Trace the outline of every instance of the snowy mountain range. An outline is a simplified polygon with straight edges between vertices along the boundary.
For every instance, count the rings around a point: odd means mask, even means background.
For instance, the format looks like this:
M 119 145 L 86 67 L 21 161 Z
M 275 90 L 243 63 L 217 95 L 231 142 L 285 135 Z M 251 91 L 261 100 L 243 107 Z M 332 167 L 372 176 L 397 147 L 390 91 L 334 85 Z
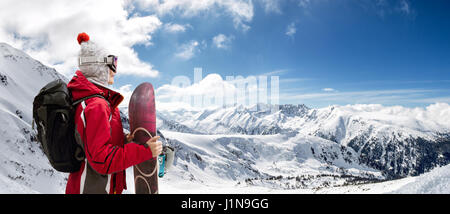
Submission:
M 195 192 L 199 191 L 216 192 L 222 190 L 226 192 L 266 192 L 270 191 L 319 192 L 331 192 L 343 188 L 348 190 L 359 185 L 376 185 L 383 180 L 420 175 L 440 166 L 448 165 L 450 161 L 450 105 L 445 103 L 437 103 L 424 108 L 407 108 L 398 106 L 364 105 L 334 106 L 318 109 L 309 108 L 303 105 L 280 105 L 275 113 L 270 111 L 271 106 L 260 104 L 255 108 L 241 106 L 213 109 L 191 109 L 157 104 L 157 126 L 166 139 L 165 143 L 177 148 L 173 167 L 160 182 L 160 192 Z M 26 54 L 4 43 L 0 43 L 0 189 L 1 193 L 64 193 L 67 174 L 57 172 L 51 168 L 36 139 L 36 132 L 31 128 L 32 114 L 32 102 L 34 97 L 43 86 L 54 79 L 68 80 L 56 71 L 31 58 Z M 132 172 L 130 167 L 127 174 L 127 181 L 130 189 L 124 193 L 134 193 Z M 124 129 L 129 130 L 127 108 L 121 108 Z M 445 193 L 450 193 L 447 185 L 441 190 Z M 436 172 L 427 175 L 431 179 Z
M 202 134 L 225 134 L 268 135 L 279 134 L 287 138 L 294 137 L 308 137 L 329 143 L 329 148 L 340 147 L 336 154 L 310 149 L 318 158 L 333 165 L 333 160 L 339 156 L 346 157 L 347 162 L 351 163 L 356 162 L 380 171 L 389 179 L 422 174 L 437 166 L 450 164 L 450 105 L 443 103 L 438 103 L 429 106 L 425 109 L 419 108 L 412 109 L 399 106 L 387 107 L 375 105 L 332 106 L 319 109 L 311 109 L 303 105 L 279 105 L 279 111 L 274 113 L 270 112 L 271 106 L 259 104 L 256 112 L 253 107 L 246 107 L 240 106 L 213 110 L 189 111 L 181 109 L 177 110 L 159 110 L 160 127 L 181 132 L 196 130 Z

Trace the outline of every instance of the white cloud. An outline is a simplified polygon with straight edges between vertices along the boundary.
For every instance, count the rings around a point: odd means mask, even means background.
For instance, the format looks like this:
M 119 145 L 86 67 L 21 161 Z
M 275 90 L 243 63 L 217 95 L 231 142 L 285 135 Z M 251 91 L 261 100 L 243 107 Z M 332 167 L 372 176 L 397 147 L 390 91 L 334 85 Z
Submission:
M 193 27 L 189 24 L 183 25 L 171 23 L 168 23 L 164 24 L 164 26 L 165 31 L 166 31 L 170 33 L 173 33 L 184 32 L 188 29 L 186 28 L 191 28 Z
M 0 15 L 0 40 L 23 50 L 31 56 L 69 76 L 77 69 L 77 55 L 80 48 L 76 40 L 78 33 L 87 32 L 93 41 L 99 44 L 112 53 L 119 56 L 118 74 L 134 75 L 150 77 L 158 77 L 158 71 L 154 69 L 152 64 L 140 60 L 133 48 L 134 45 L 151 45 L 152 34 L 160 28 L 162 24 L 158 17 L 152 15 L 148 16 L 129 15 L 127 1 L 98 0 L 94 1 L 87 0 L 73 1 L 65 0 L 53 1 L 49 0 L 27 1 L 1 0 L 0 5 L 3 9 Z
M 225 81 L 218 73 L 212 73 L 192 85 L 189 78 L 185 76 L 180 76 L 173 78 L 171 85 L 167 84 L 160 87 L 155 91 L 158 104 L 159 103 L 166 103 L 166 106 L 187 106 L 201 109 L 206 108 L 214 108 L 226 106 L 232 106 L 237 105 L 250 106 L 254 107 L 256 103 L 263 103 L 274 102 L 278 103 L 278 93 L 269 92 L 267 88 L 264 85 L 258 84 L 258 78 L 254 76 L 249 76 L 245 78 L 241 76 L 227 76 Z
M 291 23 L 287 26 L 286 35 L 291 36 L 289 37 L 293 37 L 295 34 L 297 30 L 296 28 L 296 24 L 297 23 L 293 22 Z
M 214 37 L 213 38 L 213 43 L 217 48 L 222 49 L 226 49 L 230 48 L 231 43 L 234 38 L 234 36 L 228 36 L 228 37 L 223 34 L 220 34 Z
M 332 91 L 326 91 L 319 93 L 301 93 L 293 92 L 280 95 L 280 97 L 288 97 L 292 101 L 304 103 L 306 101 L 320 102 L 341 103 L 377 103 L 381 104 L 404 103 L 431 103 L 421 100 L 425 97 L 430 97 L 433 93 L 437 92 L 436 90 L 416 89 L 395 89 L 393 90 L 377 90 L 357 91 L 353 91 L 341 92 L 336 90 Z
M 126 84 L 117 89 L 112 86 L 111 87 L 114 91 L 119 92 L 124 98 L 125 99 L 121 102 L 120 107 L 127 107 L 129 104 L 130 99 L 134 89 L 132 89 L 132 85 L 130 84 Z
M 332 88 L 323 88 L 322 90 L 326 92 L 335 92 L 336 90 Z
M 179 49 L 179 51 L 174 55 L 177 57 L 184 60 L 188 60 L 194 57 L 196 53 L 197 53 L 201 50 L 198 49 L 199 43 L 199 42 L 193 40 L 189 42 L 180 46 Z
M 281 14 L 282 12 L 280 7 L 281 0 L 260 0 L 260 2 L 261 2 L 265 12 L 268 13 L 272 13 Z
M 215 102 L 207 99 L 223 99 L 225 95 L 224 92 L 227 92 L 227 94 L 232 94 L 236 91 L 236 87 L 233 83 L 223 80 L 219 74 L 209 74 L 200 81 L 191 85 L 189 81 L 187 86 L 183 87 L 179 85 L 169 84 L 164 85 L 156 89 L 155 93 L 158 94 L 157 101 L 163 103 L 179 103 L 183 102 L 195 107 L 208 107 Z M 199 103 L 195 106 L 194 99 L 197 99 L 194 97 L 200 97 Z M 224 103 L 222 101 L 216 103 Z
M 168 15 L 172 15 L 176 12 L 186 17 L 190 17 L 195 16 L 203 12 L 216 12 L 220 10 L 224 11 L 224 14 L 231 16 L 236 29 L 242 29 L 244 32 L 250 30 L 249 22 L 251 22 L 254 14 L 253 9 L 253 5 L 252 0 L 138 0 L 133 2 L 138 5 L 141 9 L 156 13 L 160 16 Z

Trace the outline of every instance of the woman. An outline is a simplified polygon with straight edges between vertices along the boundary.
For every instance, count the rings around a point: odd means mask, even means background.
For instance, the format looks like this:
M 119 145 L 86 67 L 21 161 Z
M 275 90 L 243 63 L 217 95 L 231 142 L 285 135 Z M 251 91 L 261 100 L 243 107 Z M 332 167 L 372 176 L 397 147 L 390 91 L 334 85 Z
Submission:
M 69 83 L 68 87 L 72 94 L 73 100 L 77 100 L 87 97 L 93 97 L 84 101 L 76 107 L 75 118 L 76 134 L 81 140 L 86 157 L 79 171 L 70 174 L 66 188 L 66 194 L 78 194 L 89 193 L 100 194 L 104 193 L 108 194 L 120 194 L 126 187 L 126 179 L 125 170 L 129 167 L 158 156 L 161 152 L 162 148 L 162 144 L 158 140 L 158 136 L 152 138 L 144 145 L 139 145 L 135 143 L 130 143 L 134 136 L 125 136 L 123 130 L 119 109 L 117 107 L 124 99 L 122 95 L 108 88 L 108 85 L 114 84 L 114 77 L 117 71 L 117 57 L 112 55 L 108 55 L 104 50 L 89 40 L 89 36 L 84 33 L 80 33 L 77 39 L 81 47 L 79 58 L 79 69 Z

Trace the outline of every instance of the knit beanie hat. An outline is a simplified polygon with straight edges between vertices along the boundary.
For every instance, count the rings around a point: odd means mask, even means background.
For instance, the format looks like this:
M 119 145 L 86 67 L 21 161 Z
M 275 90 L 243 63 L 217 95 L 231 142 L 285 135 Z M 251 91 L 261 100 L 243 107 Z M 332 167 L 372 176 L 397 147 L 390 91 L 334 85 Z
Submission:
M 108 88 L 109 71 L 109 67 L 105 64 L 99 63 L 81 63 L 81 60 L 87 58 L 102 58 L 108 56 L 106 50 L 99 46 L 95 43 L 90 40 L 89 35 L 83 32 L 78 35 L 77 40 L 81 47 L 78 60 L 79 64 L 79 69 L 88 80 L 93 83 L 99 85 L 103 87 Z

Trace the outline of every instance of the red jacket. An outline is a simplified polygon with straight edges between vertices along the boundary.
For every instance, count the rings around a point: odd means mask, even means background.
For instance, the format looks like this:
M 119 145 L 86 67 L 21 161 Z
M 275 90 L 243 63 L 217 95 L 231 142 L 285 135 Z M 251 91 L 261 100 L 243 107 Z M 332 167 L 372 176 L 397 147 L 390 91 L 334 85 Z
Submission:
M 77 100 L 89 96 L 96 94 L 104 96 L 109 102 L 102 98 L 96 97 L 87 100 L 76 107 L 75 119 L 76 131 L 83 143 L 86 158 L 78 172 L 70 173 L 66 189 L 66 194 L 95 193 L 115 193 L 120 194 L 126 188 L 125 171 L 128 167 L 135 165 L 152 158 L 151 150 L 147 147 L 133 143 L 125 144 L 125 138 L 121 121 L 119 109 L 116 107 L 123 101 L 123 96 L 117 92 L 95 85 L 86 79 L 86 78 L 80 71 L 76 71 L 75 75 L 69 83 L 68 88 L 72 92 L 73 100 Z

